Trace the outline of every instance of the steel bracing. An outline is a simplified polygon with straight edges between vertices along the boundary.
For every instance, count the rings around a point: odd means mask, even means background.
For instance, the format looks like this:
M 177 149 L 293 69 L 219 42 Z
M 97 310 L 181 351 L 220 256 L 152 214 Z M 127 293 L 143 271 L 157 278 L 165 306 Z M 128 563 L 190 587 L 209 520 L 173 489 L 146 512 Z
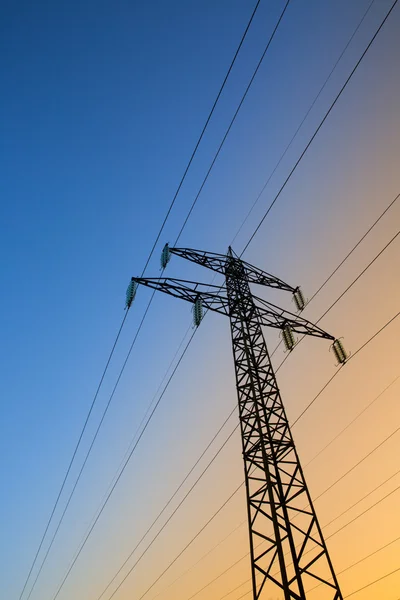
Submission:
M 249 283 L 255 283 L 293 292 L 297 289 L 241 260 L 230 248 L 227 255 L 214 254 L 195 250 L 170 248 L 170 252 L 214 270 L 225 275 L 225 287 L 204 285 L 193 282 L 162 278 L 156 279 L 131 278 L 136 282 L 194 303 L 200 295 L 204 307 L 229 316 L 235 369 L 244 464 L 250 544 L 251 570 L 254 600 L 279 592 L 285 600 L 315 598 L 319 600 L 342 600 L 342 596 L 298 457 L 262 330 L 262 324 L 282 329 L 287 324 L 296 332 L 333 340 L 333 337 L 308 321 L 253 296 Z M 319 584 L 318 594 L 308 595 L 308 590 Z

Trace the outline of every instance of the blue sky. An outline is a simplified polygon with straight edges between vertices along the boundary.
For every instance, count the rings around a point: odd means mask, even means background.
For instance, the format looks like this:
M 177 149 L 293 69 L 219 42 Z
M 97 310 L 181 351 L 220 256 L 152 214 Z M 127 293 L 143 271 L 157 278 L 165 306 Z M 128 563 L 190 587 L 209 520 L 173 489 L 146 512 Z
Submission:
M 255 3 L 244 0 L 189 2 L 151 2 L 2 3 L 0 10 L 1 134 L 1 208 L 2 296 L 1 392 L 2 402 L 1 448 L 3 488 L 0 521 L 3 533 L 0 551 L 4 574 L 0 582 L 1 597 L 18 598 L 122 317 L 125 290 L 131 276 L 140 273 Z M 312 292 L 400 189 L 398 180 L 400 83 L 397 69 L 399 13 L 397 6 L 384 30 L 244 258 Z M 223 253 L 370 2 L 293 0 L 179 243 Z M 201 328 L 140 447 L 128 473 L 94 537 L 94 549 L 84 555 L 61 598 L 95 598 L 121 558 L 198 455 L 235 398 L 228 325 L 212 314 Z M 190 307 L 156 296 L 57 544 L 32 598 L 50 599 L 117 466 L 190 323 Z M 175 238 L 283 6 L 283 1 L 262 1 L 251 30 L 149 266 L 148 275 L 158 275 L 161 247 Z M 244 245 L 390 5 L 386 0 L 377 0 L 238 239 L 238 251 Z M 323 323 L 345 337 L 353 348 L 392 316 L 400 295 L 391 275 L 398 264 L 398 246 L 381 269 L 360 287 L 354 299 Z M 155 553 L 157 561 L 182 542 L 199 515 L 196 507 L 212 505 L 210 490 L 221 486 L 221 497 L 241 470 L 237 442 L 200 500 Z M 150 295 L 141 290 L 128 318 L 78 458 L 88 446 Z M 395 232 L 399 219 L 398 208 L 338 279 L 307 316 L 315 319 Z M 306 398 L 309 382 L 303 371 L 314 363 L 312 390 L 319 388 L 333 367 L 327 351 L 322 360 L 313 344 L 282 382 L 283 389 Z M 210 275 L 174 259 L 167 273 L 210 280 Z M 382 356 L 382 383 L 395 372 L 396 355 Z M 151 578 L 146 564 L 135 585 L 144 590 Z M 354 305 L 363 306 L 364 317 L 354 320 Z M 305 390 L 293 387 L 297 375 Z

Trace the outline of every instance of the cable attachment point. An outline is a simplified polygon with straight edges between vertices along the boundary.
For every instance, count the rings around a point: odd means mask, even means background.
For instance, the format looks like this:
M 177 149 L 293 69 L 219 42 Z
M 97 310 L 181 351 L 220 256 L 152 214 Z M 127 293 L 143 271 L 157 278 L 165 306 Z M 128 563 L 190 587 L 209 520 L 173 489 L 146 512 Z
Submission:
M 301 312 L 305 307 L 308 301 L 305 300 L 303 293 L 300 287 L 298 287 L 294 290 L 293 295 L 293 300 L 295 304 L 298 311 Z
M 335 340 L 331 346 L 331 348 L 332 348 L 339 365 L 343 365 L 346 361 L 347 360 L 349 355 L 348 354 L 344 348 L 343 344 L 340 339 L 335 339 Z
M 200 296 L 198 296 L 195 301 L 193 307 L 193 318 L 194 326 L 197 327 L 199 326 L 202 320 L 204 315 L 203 311 L 202 300 Z
M 296 341 L 293 332 L 291 328 L 287 323 L 282 329 L 282 339 L 286 348 L 287 351 L 291 352 L 296 344 Z
M 127 307 L 128 311 L 135 297 L 138 285 L 132 278 L 132 279 L 127 289 L 126 294 L 126 309 Z
M 171 257 L 171 253 L 169 248 L 169 244 L 167 243 L 166 243 L 162 251 L 161 256 L 161 268 L 164 270 L 169 262 Z

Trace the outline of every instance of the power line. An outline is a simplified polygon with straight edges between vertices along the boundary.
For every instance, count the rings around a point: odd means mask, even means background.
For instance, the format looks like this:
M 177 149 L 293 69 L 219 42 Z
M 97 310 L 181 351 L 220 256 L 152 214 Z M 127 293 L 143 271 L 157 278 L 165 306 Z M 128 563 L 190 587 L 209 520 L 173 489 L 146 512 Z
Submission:
M 306 306 L 307 308 L 310 304 L 343 265 L 350 257 L 357 248 L 384 216 L 400 197 L 399 193 L 389 204 L 374 222 L 362 236 L 330 274 L 324 281 L 307 302 Z M 283 341 L 280 341 L 271 353 L 271 357 L 273 356 L 281 345 Z M 367 266 L 367 268 L 372 265 L 372 263 Z M 392 239 L 388 245 L 393 241 Z M 381 251 L 383 252 L 386 248 Z M 374 260 L 376 260 L 376 256 Z
M 145 272 L 180 191 L 189 170 L 214 112 L 248 32 L 261 1 L 262 0 L 258 0 L 254 8 L 227 72 L 208 116 L 177 188 L 149 254 L 142 272 L 141 277 Z M 113 353 L 126 319 L 128 311 L 126 312 L 121 325 L 104 370 L 83 427 L 61 487 L 44 532 L 20 595 L 19 600 L 21 600 L 43 544 L 66 482 L 84 433 L 106 373 Z M 107 405 L 94 438 L 84 461 L 83 466 L 74 485 L 72 493 L 68 499 L 66 507 L 57 526 L 56 530 L 32 587 L 28 596 L 28 600 L 31 595 L 42 570 L 64 517 L 65 513 L 68 508 L 72 497 L 86 463 L 99 430 L 110 405 L 111 398 Z M 152 299 L 151 298 L 139 327 L 135 335 L 134 341 L 130 349 L 122 370 L 117 381 L 119 381 L 134 344 L 140 331 L 145 317 L 149 309 Z M 180 233 L 182 232 L 187 220 L 186 219 Z M 111 395 L 114 396 L 115 387 Z
M 310 301 L 316 296 L 323 287 L 344 263 L 358 246 L 365 238 L 370 232 L 396 201 L 400 195 L 399 193 L 396 197 L 374 222 L 367 231 L 346 256 L 336 268 L 333 272 L 325 281 L 322 285 L 313 296 Z M 348 287 L 330 307 L 325 312 L 319 319 L 320 321 L 327 313 L 344 295 L 356 282 L 377 259 L 383 252 L 394 240 L 400 232 L 398 232 L 374 258 L 367 266 Z M 327 386 L 331 380 L 329 380 Z M 337 371 L 334 376 L 338 373 Z
M 387 390 L 399 380 L 400 375 L 398 375 L 369 403 L 338 433 L 335 437 L 330 440 L 330 442 L 323 447 L 308 463 L 306 463 L 305 467 L 309 466 L 312 462 L 343 434 L 348 428 L 352 425 L 379 399 L 383 396 Z
M 400 571 L 400 567 L 396 569 L 373 581 L 362 587 L 354 591 L 349 594 L 347 594 L 347 598 L 373 585 Z
M 360 278 L 375 262 L 383 253 L 395 240 L 400 234 L 400 229 L 389 241 L 382 249 L 368 264 L 343 292 L 335 301 L 318 319 L 317 323 L 319 323 L 324 317 L 336 304 L 353 286 Z
M 390 13 L 397 1 L 397 0 L 396 1 L 392 7 L 387 14 L 385 18 L 378 29 L 359 60 L 350 75 L 341 89 L 333 104 L 331 106 L 324 118 L 319 127 L 316 131 L 314 135 L 311 139 L 302 155 L 301 154 L 300 160 L 296 163 L 295 168 L 296 168 L 302 157 L 305 153 L 311 143 L 318 132 L 323 123 L 326 119 L 332 109 L 334 105 L 346 86 L 352 76 L 359 65 L 364 56 L 376 37 Z M 375 222 L 367 232 L 356 245 L 353 249 L 345 258 L 342 262 L 341 265 L 346 260 L 359 244 L 382 217 L 392 205 L 397 198 L 396 198 L 382 214 L 380 218 Z M 284 184 L 285 186 L 289 179 L 294 169 L 293 169 Z M 253 237 L 254 237 L 255 233 L 254 233 L 248 244 L 246 246 L 242 253 L 243 255 L 244 250 L 245 250 Z M 221 145 L 220 148 L 217 153 L 216 158 L 221 148 Z M 181 232 L 180 232 L 177 239 L 178 240 L 180 236 Z M 265 219 L 266 215 L 265 214 L 262 221 Z M 202 185 L 204 185 L 205 181 L 204 180 Z M 195 200 L 195 202 L 196 202 L 198 195 Z M 282 187 L 280 191 L 282 191 L 283 187 Z M 200 191 L 200 193 L 202 188 L 201 186 Z M 276 197 L 274 202 L 275 202 L 277 198 Z M 378 258 L 376 256 L 375 260 Z M 315 296 L 317 294 L 314 294 L 314 298 Z M 209 174 L 207 174 L 206 179 L 208 175 Z M 286 10 L 286 5 L 285 8 Z M 259 226 L 257 229 L 258 230 Z
M 252 241 L 272 208 L 289 181 L 304 156 L 328 117 L 332 110 L 353 76 L 359 66 L 393 10 L 398 1 L 399 0 L 395 0 L 381 23 L 359 59 L 337 95 L 323 118 L 301 154 L 267 210 L 240 254 L 241 257 Z
M 360 63 L 365 54 L 374 40 L 380 29 L 383 25 L 397 1 L 396 1 L 388 13 L 385 18 L 380 27 L 374 36 L 356 65 L 345 84 L 339 93 L 334 103 L 337 102 L 336 101 L 341 94 L 344 88 L 347 84 L 353 74 Z M 299 162 L 311 143 L 313 139 L 318 132 L 319 128 L 318 128 L 313 137 L 308 144 L 305 150 L 299 160 L 294 167 L 296 168 Z M 329 113 L 332 109 L 334 104 L 330 108 L 323 121 L 320 125 L 321 128 L 322 124 L 327 117 Z M 253 238 L 256 232 L 254 232 L 253 235 L 247 245 L 246 248 Z M 266 216 L 265 214 L 259 226 L 260 226 Z M 293 169 L 289 176 L 290 177 L 294 169 Z M 284 185 L 286 185 L 288 178 Z M 284 8 L 286 9 L 287 4 Z
M 400 489 L 398 485 L 396 488 L 377 501 L 365 510 L 360 513 L 343 526 L 325 538 L 329 539 L 344 529 L 367 513 Z M 388 479 L 366 494 L 359 500 L 322 527 L 325 528 L 365 499 L 392 478 L 399 473 L 397 472 Z M 241 558 L 237 560 L 216 577 L 205 585 L 188 599 L 189 600 L 193 598 L 216 581 L 249 555 L 248 551 Z M 328 488 L 319 496 L 321 496 L 339 482 L 345 475 L 340 477 Z M 242 582 L 239 586 L 221 598 L 220 600 L 228 595 L 249 581 L 247 578 L 246 581 Z M 262 541 L 257 547 L 261 546 L 264 542 Z M 245 595 L 247 595 L 247 591 Z
M 205 524 L 190 541 L 168 566 L 146 591 L 138 600 L 141 600 L 159 580 L 180 557 L 195 540 L 223 509 L 234 496 L 242 487 L 242 482 L 219 508 Z
M 68 509 L 77 486 L 80 480 L 91 452 L 110 406 L 118 385 L 134 344 L 137 338 L 138 330 L 136 335 L 115 384 L 94 435 L 91 443 L 87 451 L 83 462 L 73 487 L 70 493 L 63 511 L 60 517 L 47 550 L 42 560 L 41 564 L 26 600 L 29 600 L 33 592 L 40 575 L 46 562 L 48 556 L 54 543 L 66 513 Z M 147 412 L 135 434 L 134 438 L 136 437 L 147 415 Z M 169 368 L 171 367 L 177 355 L 182 344 L 181 342 L 178 350 L 170 364 Z M 142 323 L 146 315 L 147 310 L 142 317 Z
M 355 353 L 351 355 L 347 361 L 347 364 L 351 360 L 363 349 L 378 335 L 390 324 L 400 315 L 400 311 L 396 314 L 380 329 L 359 348 Z M 328 381 L 323 388 L 313 399 L 305 408 L 296 419 L 293 424 L 292 427 L 299 421 L 302 416 L 306 413 L 322 392 L 341 371 L 342 369 L 340 367 Z
M 242 487 L 244 483 L 241 483 L 223 504 L 218 509 L 207 522 L 188 543 L 184 548 L 169 564 L 145 592 L 139 599 L 140 600 L 145 596 L 180 557 L 195 540 L 221 511 L 226 505 Z M 358 353 L 381 332 L 400 315 L 400 311 L 391 319 L 365 343 L 354 353 L 353 358 Z M 335 484 L 348 474 L 346 473 L 345 475 L 341 476 Z M 326 492 L 325 491 L 317 497 L 319 498 Z M 381 443 L 374 451 L 383 444 Z M 395 433 L 398 431 L 396 430 L 390 437 Z M 364 458 L 357 464 L 360 464 Z M 327 385 L 322 388 L 326 389 Z M 329 489 L 333 488 L 332 484 Z M 320 392 L 316 395 L 319 396 Z M 300 417 L 296 420 L 298 421 Z M 369 455 L 373 453 L 369 453 Z
M 354 503 L 335 517 L 330 521 L 328 523 L 324 524 L 324 528 L 326 528 L 360 503 L 399 474 L 400 470 L 398 470 L 389 477 L 379 484 L 360 499 Z M 335 485 L 341 481 L 346 475 L 360 464 L 365 460 L 375 451 L 385 443 L 394 434 L 391 434 L 387 439 L 382 442 L 371 452 L 367 455 L 349 471 L 347 472 L 338 479 L 328 488 L 314 500 L 317 500 L 328 491 Z M 223 572 L 216 577 L 187 599 L 187 600 L 191 600 L 197 595 L 222 576 L 228 571 L 235 566 L 249 554 L 247 553 L 237 561 Z M 213 550 L 219 546 L 223 542 L 220 542 L 209 551 L 205 556 L 206 556 Z M 234 591 L 249 581 L 247 580 L 229 593 Z M 133 569 L 133 567 L 125 578 L 125 579 Z M 245 522 L 245 521 L 239 525 L 242 526 Z M 239 528 L 237 526 L 234 531 L 235 531 Z M 391 491 L 389 495 L 394 492 Z M 183 576 L 182 574 L 178 579 Z M 394 491 L 397 491 L 397 487 Z M 233 534 L 231 532 L 229 535 Z M 176 579 L 173 583 L 175 583 Z M 225 596 L 221 597 L 224 598 Z
M 353 247 L 352 249 L 346 256 L 339 264 L 331 274 L 314 294 L 310 301 L 312 300 L 333 275 L 344 263 L 359 245 L 372 230 L 375 226 L 391 207 L 396 201 L 400 196 L 400 194 L 395 197 L 395 198 L 385 209 L 381 214 L 369 228 L 367 231 Z M 356 278 L 332 305 L 325 312 L 320 319 L 327 314 L 327 313 L 344 295 L 377 259 L 383 252 L 394 240 L 398 234 L 396 234 L 385 246 L 363 270 Z M 337 375 L 338 371 L 337 370 L 332 378 L 331 378 L 320 392 L 321 393 L 330 382 L 333 377 Z M 113 579 L 117 576 L 130 557 L 127 559 Z M 396 378 L 388 387 L 394 383 L 398 378 Z M 165 510 L 166 506 L 165 505 L 162 512 Z M 386 391 L 386 387 L 382 394 Z M 376 397 L 373 402 L 377 400 Z M 367 406 L 363 412 L 368 408 Z M 200 459 L 195 463 L 197 464 Z M 188 478 L 186 476 L 185 480 Z M 132 551 L 131 556 L 134 551 Z M 135 549 L 137 548 L 138 544 Z
M 383 501 L 385 500 L 393 494 L 400 490 L 400 486 L 397 486 L 396 488 L 377 501 L 372 505 L 363 511 L 358 515 L 352 519 L 345 525 L 344 525 L 334 532 L 328 536 L 327 537 L 326 539 L 329 539 L 338 533 L 357 520 L 362 516 L 374 508 Z
M 248 85 L 243 95 L 231 121 L 221 142 L 210 166 L 195 198 L 189 210 L 188 214 L 178 235 L 174 243 L 174 247 L 177 244 L 194 208 L 215 163 L 224 144 L 235 121 L 245 99 L 251 87 L 261 65 L 269 48 L 291 0 L 287 0 L 285 5 L 282 11 L 260 59 L 255 69 Z
M 325 538 L 327 539 L 331 538 L 367 513 L 400 489 L 400 486 L 397 487 L 370 506 L 337 530 Z M 341 513 L 329 522 L 323 526 L 323 530 L 329 525 L 362 501 L 383 485 L 398 473 L 399 471 L 391 477 L 366 494 L 354 504 Z M 367 556 L 337 573 L 338 575 L 352 568 L 378 552 L 382 550 L 400 539 L 400 537 L 398 537 L 393 540 Z M 232 565 L 211 582 L 208 585 L 215 581 L 223 575 L 235 565 Z M 247 579 L 239 585 L 236 589 L 240 588 L 250 580 Z M 235 590 L 232 590 L 220 599 L 221 600 Z M 243 560 L 249 554 L 247 553 L 239 560 Z M 320 586 L 318 585 L 308 591 L 310 592 Z M 342 478 L 340 478 L 334 483 L 337 483 Z M 245 596 L 250 592 L 246 592 Z
M 400 536 L 399 536 L 394 539 L 380 547 L 361 559 L 358 560 L 345 568 L 338 572 L 337 571 L 337 575 L 340 575 L 347 571 L 364 562 L 368 559 L 400 540 Z M 319 584 L 313 588 L 312 588 L 308 591 L 312 591 L 318 587 L 319 587 Z
M 307 303 L 307 306 L 320 292 L 346 261 L 372 230 L 400 197 L 399 193 L 390 203 L 379 216 L 363 235 L 350 251 L 328 277 L 314 293 Z
M 178 577 L 174 580 L 161 592 L 154 596 L 152 600 L 154 600 L 171 587 L 179 580 L 194 568 L 218 547 L 223 543 L 234 533 L 244 525 L 248 520 L 244 520 L 237 525 L 232 531 L 209 550 L 188 569 Z
M 105 593 L 133 555 L 134 553 L 170 504 L 201 460 L 236 410 L 235 406 L 198 458 L 162 509 L 131 552 L 124 561 L 120 568 L 97 599 L 100 600 Z M 171 519 L 182 505 L 197 484 L 203 477 L 219 454 L 235 432 L 238 426 L 236 426 L 209 462 L 198 478 L 188 491 L 175 509 L 139 558 L 131 570 L 134 568 L 161 533 Z M 129 571 L 128 575 L 122 580 L 118 587 L 113 593 L 114 595 L 131 571 Z
M 400 233 L 400 229 L 379 252 L 368 264 L 356 277 L 330 306 L 326 310 L 318 319 L 315 323 L 318 324 L 330 311 L 344 296 L 353 286 L 366 272 L 375 262 L 392 243 L 393 243 Z M 279 370 L 290 356 L 288 352 L 276 370 L 277 373 Z M 303 335 L 300 339 L 296 344 L 297 346 L 305 339 L 306 335 Z M 332 379 L 335 377 L 344 365 L 342 365 L 339 369 L 332 377 Z M 274 354 L 280 345 L 281 341 L 273 351 L 272 355 Z
M 287 0 L 286 4 L 270 37 L 259 62 L 254 72 L 236 111 L 220 145 L 197 195 L 181 228 L 175 243 L 178 241 L 186 225 L 192 211 L 196 203 L 221 150 L 251 86 L 265 56 L 274 37 L 288 5 L 291 0 Z M 169 209 L 142 272 L 141 276 L 143 276 L 160 236 L 183 182 L 197 149 L 216 104 L 228 77 L 228 73 L 214 105 L 194 151 Z M 135 337 L 117 380 L 116 385 L 112 393 L 113 396 L 120 379 L 149 309 L 154 296 L 154 291 L 148 304 L 141 322 L 136 332 Z M 230 71 L 236 58 L 260 2 L 259 0 L 255 8 L 229 70 Z M 99 426 L 95 436 L 96 438 L 110 404 L 110 400 L 104 412 Z M 95 439 L 94 439 L 89 449 L 89 455 L 93 446 Z M 83 469 L 86 463 L 87 456 L 83 467 L 78 477 L 80 478 Z M 40 570 L 41 570 L 49 552 L 47 552 Z M 73 494 L 77 485 L 76 481 L 72 494 Z M 68 506 L 72 495 L 67 502 Z M 62 514 L 62 520 L 66 511 Z M 53 538 L 51 545 L 54 541 Z M 56 534 L 59 528 L 58 526 Z
M 18 599 L 21 600 L 26 588 L 26 587 L 35 565 L 39 554 L 50 526 L 52 520 L 58 505 L 67 480 L 80 445 L 95 404 L 105 376 L 119 338 L 127 317 L 128 311 L 126 311 L 115 339 L 97 388 L 85 420 L 68 466 L 48 520 L 43 534 L 31 565 L 22 590 Z
M 255 15 L 261 0 L 258 0 L 253 11 L 236 51 L 219 91 L 199 137 L 183 175 L 178 186 L 157 236 L 150 253 L 141 276 L 142 278 L 148 265 L 169 216 L 189 170 L 210 121 L 221 95 L 242 46 Z M 178 236 L 179 238 L 186 224 L 194 205 L 193 204 Z
M 296 130 L 269 176 L 245 217 L 242 223 L 236 233 L 230 246 L 232 246 L 237 237 L 253 211 L 266 188 L 294 141 L 307 118 L 330 79 L 355 36 L 360 28 L 371 8 L 375 0 L 372 0 L 363 15 L 336 61 L 335 63 L 308 109 Z
M 58 596 L 72 569 L 80 555 L 101 515 L 121 477 L 133 454 L 140 440 L 148 426 L 170 383 L 172 378 L 179 366 L 185 353 L 185 351 L 180 357 L 172 373 L 163 389 L 163 391 L 148 418 L 136 442 L 128 456 L 116 480 L 106 498 L 105 502 L 104 502 L 100 511 L 95 519 L 78 552 L 71 564 L 53 599 L 55 600 Z M 189 345 L 196 331 L 194 330 L 185 348 L 186 349 Z
M 400 540 L 400 536 L 399 536 L 375 550 L 371 553 L 359 560 L 338 572 L 337 571 L 337 575 L 343 574 L 343 573 L 364 562 L 368 559 Z M 359 589 L 354 591 L 350 594 L 345 595 L 348 597 L 362 590 L 395 573 L 400 569 L 397 569 L 374 581 Z M 221 600 L 231 593 L 232 593 L 250 581 L 246 580 L 226 595 L 221 597 L 220 600 Z M 249 594 L 253 590 L 248 591 L 236 600 L 239 600 Z M 308 590 L 310 592 L 318 588 L 320 584 L 319 584 Z
M 386 16 L 380 27 L 371 41 L 361 58 L 352 72 L 350 76 L 341 90 L 334 103 L 329 110 L 324 120 L 325 120 L 329 113 L 332 109 L 338 98 L 340 96 L 351 77 L 360 63 L 366 52 L 369 48 L 383 24 L 386 20 L 397 1 L 396 0 L 389 12 Z M 302 157 L 308 148 L 311 143 L 313 139 L 312 137 L 309 143 L 299 161 L 296 163 L 295 168 L 296 168 Z M 246 246 L 244 250 L 246 249 L 253 238 L 256 232 L 255 231 L 248 244 Z M 318 133 L 319 129 L 322 125 L 324 121 L 323 121 L 313 137 Z M 293 169 L 289 176 L 290 177 L 294 170 Z M 265 219 L 266 215 L 264 215 L 263 220 Z M 287 183 L 288 179 L 287 179 L 284 185 Z M 259 227 L 255 230 L 257 231 Z M 282 191 L 282 187 L 280 191 Z M 156 583 L 155 581 L 153 585 Z M 277 197 L 275 200 L 276 201 Z
M 208 470 L 217 457 L 238 428 L 240 424 L 238 424 L 211 459 L 205 468 L 193 484 L 177 506 L 146 548 L 142 553 L 114 591 L 108 599 L 111 600 L 137 565 L 153 544 L 170 521 L 199 482 Z M 121 571 L 123 567 L 132 555 L 134 551 L 133 551 L 120 569 Z M 139 544 L 137 544 L 136 549 Z
M 384 249 L 380 251 L 376 257 L 371 261 L 367 267 L 363 269 L 362 273 L 358 276 L 356 278 L 348 287 L 339 297 L 339 299 L 343 297 L 346 292 L 350 289 L 355 282 L 359 280 L 362 274 L 364 274 L 369 266 L 371 266 L 375 261 L 383 252 L 395 238 L 391 238 L 393 239 L 387 244 L 386 245 Z M 310 406 L 321 394 L 331 382 L 336 375 L 341 371 L 339 370 L 334 373 L 334 374 L 323 387 L 314 398 L 309 405 Z M 324 314 L 323 316 L 325 316 L 333 306 L 335 306 L 337 302 L 337 299 Z M 128 558 L 118 572 L 118 574 L 129 559 L 129 556 Z M 134 567 L 132 567 L 128 574 L 124 579 L 123 581 L 125 581 L 126 577 L 131 573 Z M 301 417 L 303 415 L 299 415 L 301 416 L 293 423 L 293 427 Z M 352 355 L 352 358 L 356 355 L 359 350 L 357 352 Z M 277 370 L 278 371 L 280 367 L 281 367 L 283 363 L 281 363 Z M 374 334 L 373 339 L 377 334 Z M 364 346 L 368 343 L 370 342 L 367 342 Z M 319 320 L 321 320 L 321 316 Z M 132 555 L 134 551 L 133 551 L 131 555 Z
M 176 359 L 186 337 L 188 332 L 193 328 L 189 327 L 168 367 L 160 384 L 141 422 L 137 428 L 135 433 L 121 461 L 119 466 L 106 491 L 89 525 L 78 546 L 78 551 L 80 546 L 83 542 L 97 514 L 101 508 L 118 476 L 119 472 L 123 467 L 126 460 L 131 450 L 137 439 L 138 434 L 139 434 L 143 424 L 146 420 L 148 415 L 150 412 L 154 402 L 157 397 L 159 392 L 161 389 L 163 384 L 166 379 L 169 372 Z M 72 560 L 74 560 L 76 554 L 75 554 Z

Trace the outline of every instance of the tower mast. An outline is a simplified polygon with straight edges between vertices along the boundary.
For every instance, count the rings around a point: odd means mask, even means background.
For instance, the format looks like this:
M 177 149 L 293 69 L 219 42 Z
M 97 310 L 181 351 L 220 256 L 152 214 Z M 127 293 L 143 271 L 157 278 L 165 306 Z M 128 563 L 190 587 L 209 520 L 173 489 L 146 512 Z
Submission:
M 250 282 L 297 293 L 299 288 L 293 288 L 279 279 L 243 261 L 229 248 L 227 255 L 223 255 L 187 249 L 165 247 L 162 259 L 165 268 L 171 254 L 175 254 L 225 275 L 225 290 L 217 286 L 207 286 L 198 283 L 162 278 L 154 279 L 132 278 L 131 286 L 142 284 L 194 303 L 197 325 L 202 307 L 227 315 L 230 321 L 244 465 L 250 548 L 253 600 L 257 600 L 267 594 L 280 591 L 285 600 L 307 600 L 309 589 L 320 583 L 319 600 L 343 600 L 341 592 L 303 473 L 268 352 L 262 329 L 262 324 L 290 332 L 297 332 L 333 340 L 334 346 L 340 343 L 327 333 L 303 318 L 283 310 L 254 296 L 250 288 Z

